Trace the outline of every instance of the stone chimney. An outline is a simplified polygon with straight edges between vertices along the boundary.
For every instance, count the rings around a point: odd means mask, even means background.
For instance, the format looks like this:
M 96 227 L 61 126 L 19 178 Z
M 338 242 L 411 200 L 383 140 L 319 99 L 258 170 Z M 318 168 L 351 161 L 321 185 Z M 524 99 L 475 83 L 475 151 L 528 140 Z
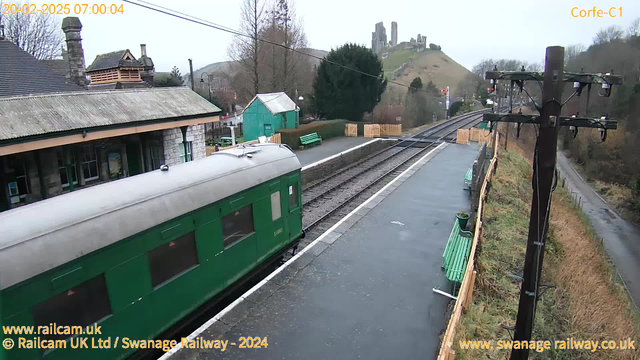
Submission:
M 145 57 L 147 56 L 146 49 L 146 44 L 140 44 L 141 52 L 141 57 Z
M 5 38 L 5 36 L 4 25 L 0 25 L 0 40 L 4 40 Z
M 147 56 L 146 44 L 140 44 L 141 56 L 137 59 L 143 64 L 143 70 L 141 73 L 141 79 L 146 82 L 153 87 L 154 81 L 154 76 L 155 70 L 153 62 L 151 58 Z
M 81 41 L 81 33 L 82 25 L 78 17 L 65 17 L 62 22 L 62 29 L 65 34 L 67 46 L 67 54 L 69 66 L 69 79 L 83 87 L 86 87 L 88 83 L 85 68 L 85 63 L 84 54 Z

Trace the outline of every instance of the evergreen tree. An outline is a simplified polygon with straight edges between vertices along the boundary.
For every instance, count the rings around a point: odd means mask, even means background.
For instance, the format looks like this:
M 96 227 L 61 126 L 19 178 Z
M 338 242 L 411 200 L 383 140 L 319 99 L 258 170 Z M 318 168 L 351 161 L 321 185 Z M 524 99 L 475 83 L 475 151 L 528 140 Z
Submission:
M 381 61 L 368 48 L 354 44 L 346 44 L 339 48 L 331 51 L 320 65 L 313 85 L 314 93 L 313 99 L 315 108 L 319 115 L 332 119 L 341 118 L 361 122 L 364 112 L 371 112 L 380 99 L 386 88 L 387 80 L 383 78 L 383 69 Z M 337 63 L 373 76 L 368 76 L 332 63 Z
M 174 66 L 172 69 L 171 74 L 171 78 L 174 83 L 178 86 L 183 84 L 183 79 L 179 69 L 178 70 L 177 66 Z

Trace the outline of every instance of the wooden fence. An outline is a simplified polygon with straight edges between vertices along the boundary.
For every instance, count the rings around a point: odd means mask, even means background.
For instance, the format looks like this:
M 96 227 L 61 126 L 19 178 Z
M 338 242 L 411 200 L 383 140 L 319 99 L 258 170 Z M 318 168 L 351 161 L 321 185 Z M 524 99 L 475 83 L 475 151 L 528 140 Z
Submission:
M 380 137 L 380 125 L 378 124 L 365 124 L 364 127 L 364 137 L 367 138 L 371 138 Z
M 364 124 L 364 137 L 369 138 L 385 136 L 402 136 L 402 124 Z M 355 136 L 357 136 L 357 127 Z M 351 125 L 350 123 L 346 126 Z M 352 125 L 356 126 L 355 124 Z
M 345 136 L 348 137 L 356 137 L 358 136 L 357 125 L 358 124 L 345 124 Z
M 281 138 L 281 134 L 279 133 L 274 133 L 270 138 L 270 143 L 275 143 L 280 144 L 282 143 Z
M 481 234 L 482 228 L 482 215 L 484 208 L 484 202 L 486 198 L 488 184 L 495 170 L 499 146 L 493 146 L 493 155 L 488 168 L 479 196 L 478 208 L 472 245 L 463 280 L 445 333 L 442 342 L 438 357 L 438 360 L 453 360 L 455 356 L 455 352 L 452 348 L 456 330 L 463 312 L 468 310 L 471 304 L 472 294 L 476 276 L 475 265 L 475 261 L 476 251 Z M 494 144 L 499 144 L 497 133 Z
M 469 129 L 458 129 L 457 132 L 456 143 L 459 144 L 465 144 L 465 145 L 469 143 Z
M 402 134 L 402 125 L 400 124 L 380 124 L 380 128 L 381 136 L 401 136 Z
M 471 127 L 470 132 L 469 140 L 478 142 L 480 144 L 488 143 L 491 139 L 489 130 L 476 128 L 472 128 Z

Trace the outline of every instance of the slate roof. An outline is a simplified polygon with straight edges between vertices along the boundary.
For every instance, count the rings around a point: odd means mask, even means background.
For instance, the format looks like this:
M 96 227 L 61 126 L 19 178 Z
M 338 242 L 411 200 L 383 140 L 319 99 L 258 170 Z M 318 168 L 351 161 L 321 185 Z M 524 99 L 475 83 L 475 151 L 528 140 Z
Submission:
M 58 75 L 64 76 L 66 77 L 69 72 L 69 64 L 67 60 L 61 59 L 55 59 L 51 60 L 40 60 L 40 61 L 48 66 L 51 71 Z
M 127 49 L 125 50 L 121 50 L 99 55 L 97 55 L 93 62 L 86 70 L 88 72 L 111 69 L 122 67 L 138 67 L 142 68 L 143 64 L 137 60 L 124 60 L 123 58 L 126 54 L 131 52 Z
M 105 91 L 87 91 L 66 93 L 0 98 L 0 118 L 2 122 L 0 129 L 0 142 L 17 138 L 76 130 L 109 126 L 120 126 L 147 121 L 151 122 L 169 119 L 173 120 L 188 117 L 209 116 L 221 112 L 219 108 L 210 103 L 189 88 L 183 87 Z
M 13 96 L 59 92 L 82 91 L 83 88 L 69 80 L 65 76 L 57 74 L 53 71 L 44 63 L 40 61 L 11 42 L 6 40 L 0 40 L 0 97 Z
M 249 103 L 245 108 L 245 110 L 258 98 L 272 114 L 276 114 L 291 111 L 295 111 L 297 107 L 293 100 L 290 99 L 286 93 L 282 92 L 276 92 L 278 93 L 273 93 L 257 94 Z

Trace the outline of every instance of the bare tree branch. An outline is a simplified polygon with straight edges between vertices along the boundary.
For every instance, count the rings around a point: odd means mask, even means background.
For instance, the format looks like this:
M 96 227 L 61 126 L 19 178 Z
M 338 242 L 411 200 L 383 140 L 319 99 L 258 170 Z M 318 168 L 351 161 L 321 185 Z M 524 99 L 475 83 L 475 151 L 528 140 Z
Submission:
M 15 14 L 5 14 L 0 17 L 0 23 L 5 25 L 5 35 L 7 39 L 15 44 L 38 59 L 53 59 L 60 55 L 62 46 L 64 41 L 64 36 L 60 26 L 60 22 L 57 16 L 37 14 L 24 14 L 19 12 Z M 21 8 L 30 4 L 18 2 L 16 5 Z

